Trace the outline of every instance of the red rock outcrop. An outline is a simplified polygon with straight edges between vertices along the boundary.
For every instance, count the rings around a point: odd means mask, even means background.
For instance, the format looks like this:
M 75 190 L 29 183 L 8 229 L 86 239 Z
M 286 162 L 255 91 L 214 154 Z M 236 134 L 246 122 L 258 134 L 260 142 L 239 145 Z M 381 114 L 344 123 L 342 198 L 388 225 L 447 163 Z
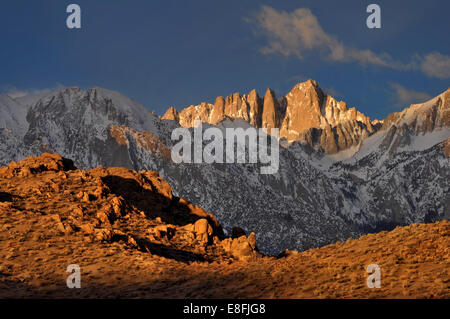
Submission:
M 261 127 L 269 130 L 273 128 L 280 128 L 280 120 L 281 116 L 280 112 L 280 106 L 277 99 L 276 100 L 275 94 L 271 89 L 267 89 L 264 98 L 263 106 L 262 115 Z
M 179 117 L 179 113 L 174 107 L 170 107 L 166 112 L 162 118 L 162 119 L 173 120 L 177 122 L 179 122 L 180 118 Z
M 154 134 L 150 132 L 145 131 L 141 132 L 140 131 L 136 131 L 126 126 L 122 126 L 112 125 L 109 131 L 111 137 L 116 141 L 118 145 L 122 146 L 129 145 L 130 141 L 129 139 L 131 136 L 136 143 L 138 147 L 142 148 L 152 153 L 155 157 L 158 156 L 166 160 L 171 160 L 171 150 Z
M 100 167 L 89 170 L 77 170 L 72 161 L 64 158 L 57 154 L 45 154 L 39 157 L 30 157 L 22 161 L 0 168 L 0 189 L 2 194 L 7 194 L 11 201 L 2 204 L 0 209 L 29 210 L 37 214 L 51 216 L 56 228 L 63 233 L 85 235 L 87 241 L 96 240 L 110 242 L 121 241 L 137 249 L 151 252 L 154 245 L 166 245 L 164 249 L 156 249 L 155 252 L 161 252 L 171 258 L 170 250 L 184 250 L 186 255 L 202 253 L 202 259 L 208 259 L 209 250 L 214 257 L 228 258 L 232 257 L 241 258 L 241 253 L 231 249 L 225 251 L 221 242 L 225 239 L 221 226 L 213 215 L 181 198 L 173 197 L 171 186 L 152 171 L 143 171 L 139 172 L 119 167 L 108 168 Z M 120 226 L 125 223 L 129 226 L 124 229 Z M 258 257 L 255 251 L 254 258 Z

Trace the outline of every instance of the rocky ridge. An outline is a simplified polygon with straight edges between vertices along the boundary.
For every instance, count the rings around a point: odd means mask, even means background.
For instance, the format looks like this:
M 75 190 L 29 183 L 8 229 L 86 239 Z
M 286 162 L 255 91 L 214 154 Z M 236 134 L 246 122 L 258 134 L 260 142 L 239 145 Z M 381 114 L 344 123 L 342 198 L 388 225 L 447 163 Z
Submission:
M 194 259 L 200 254 L 204 258 L 236 258 L 245 259 L 259 256 L 255 243 L 255 235 L 251 234 L 248 238 L 244 234 L 238 238 L 225 238 L 221 227 L 213 215 L 183 199 L 173 196 L 171 186 L 152 171 L 142 171 L 138 172 L 119 167 L 108 168 L 100 167 L 89 170 L 78 170 L 71 161 L 56 154 L 45 153 L 39 157 L 31 157 L 19 162 L 12 162 L 8 166 L 0 168 L 0 188 L 3 199 L 0 207 L 3 213 L 18 210 L 45 217 L 59 231 L 66 234 L 79 234 L 87 241 L 97 240 L 110 243 L 119 241 L 141 251 L 157 251 L 163 254 L 180 254 L 179 258 Z M 122 226 L 126 224 L 128 231 L 124 232 Z
M 316 81 L 310 80 L 298 84 L 286 95 L 277 100 L 273 90 L 268 88 L 262 100 L 254 89 L 247 95 L 235 93 L 225 98 L 219 96 L 214 104 L 202 103 L 196 106 L 190 106 L 179 112 L 172 107 L 167 110 L 162 119 L 175 120 L 183 127 L 193 127 L 196 120 L 215 125 L 227 118 L 244 120 L 254 127 L 267 129 L 274 128 L 280 129 L 280 138 L 284 138 L 289 142 L 302 142 L 317 150 L 323 151 L 327 154 L 333 154 L 359 144 L 362 140 L 376 132 L 382 124 L 378 121 L 372 121 L 354 108 L 348 108 L 345 102 L 335 100 L 332 96 L 324 94 Z

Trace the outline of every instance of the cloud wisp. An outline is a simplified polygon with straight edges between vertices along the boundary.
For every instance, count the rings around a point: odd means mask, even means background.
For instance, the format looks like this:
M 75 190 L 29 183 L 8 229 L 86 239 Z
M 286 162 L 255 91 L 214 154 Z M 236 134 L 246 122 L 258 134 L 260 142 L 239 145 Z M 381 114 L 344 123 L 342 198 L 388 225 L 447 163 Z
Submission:
M 261 53 L 268 55 L 271 54 L 280 54 L 286 56 L 295 56 L 300 60 L 304 59 L 307 54 L 318 54 L 330 61 L 337 62 L 355 62 L 361 65 L 373 65 L 390 68 L 398 70 L 420 70 L 430 77 L 446 78 L 450 78 L 450 57 L 437 53 L 428 54 L 424 57 L 416 56 L 413 62 L 406 63 L 394 60 L 388 53 L 377 53 L 367 49 L 360 49 L 346 45 L 336 37 L 327 33 L 322 27 L 317 19 L 308 8 L 299 8 L 291 12 L 279 11 L 268 6 L 262 6 L 260 10 L 251 18 L 245 18 L 245 21 L 257 27 L 266 36 L 268 43 L 261 49 Z
M 15 87 L 11 86 L 3 87 L 2 91 L 7 95 L 12 98 L 15 99 L 20 98 L 31 95 L 44 95 L 61 88 L 65 86 L 58 83 L 57 85 L 52 88 L 42 89 L 37 89 L 33 88 L 27 89 L 19 89 Z
M 393 91 L 392 92 L 392 102 L 395 107 L 403 107 L 407 106 L 411 104 L 421 103 L 431 99 L 430 95 L 426 93 L 407 89 L 398 83 L 390 82 L 389 85 Z
M 442 79 L 450 78 L 450 56 L 443 55 L 437 52 L 426 55 L 423 59 L 421 65 L 421 69 L 427 76 L 434 77 Z

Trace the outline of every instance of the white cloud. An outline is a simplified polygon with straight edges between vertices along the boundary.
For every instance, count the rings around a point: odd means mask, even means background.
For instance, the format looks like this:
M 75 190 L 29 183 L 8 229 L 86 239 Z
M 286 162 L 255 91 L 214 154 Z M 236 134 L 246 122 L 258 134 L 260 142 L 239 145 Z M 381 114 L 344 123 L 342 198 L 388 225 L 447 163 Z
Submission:
M 389 85 L 393 90 L 392 95 L 392 99 L 394 106 L 401 107 L 409 106 L 411 104 L 417 103 L 421 103 L 431 99 L 430 95 L 424 92 L 415 91 L 413 90 L 409 90 L 397 83 L 390 82 Z
M 277 53 L 286 56 L 295 56 L 300 60 L 304 59 L 306 55 L 318 54 L 330 61 L 339 62 L 354 62 L 364 65 L 373 65 L 390 68 L 398 70 L 420 70 L 428 76 L 440 78 L 450 78 L 450 57 L 439 53 L 435 53 L 429 54 L 424 57 L 416 56 L 412 62 L 408 63 L 404 63 L 400 61 L 396 61 L 387 53 L 376 53 L 367 49 L 360 49 L 346 45 L 336 37 L 324 31 L 317 18 L 308 8 L 298 8 L 292 12 L 278 11 L 268 6 L 262 6 L 260 10 L 251 18 L 246 18 L 245 21 L 254 25 L 266 36 L 268 43 L 260 50 L 264 54 L 273 54 Z
M 59 89 L 63 87 L 63 85 L 59 84 L 58 83 L 55 87 L 46 89 L 37 89 L 33 88 L 25 89 L 19 89 L 15 87 L 10 86 L 4 87 L 2 91 L 7 95 L 14 99 L 23 97 L 31 94 L 36 95 L 42 94 L 49 93 L 55 90 Z
M 254 18 L 248 18 L 246 21 L 255 25 L 267 36 L 268 44 L 260 50 L 264 54 L 268 54 L 279 53 L 285 56 L 296 56 L 302 60 L 306 54 L 318 51 L 323 55 L 330 60 L 340 62 L 357 62 L 363 65 L 370 64 L 394 68 L 406 68 L 402 63 L 395 62 L 387 53 L 377 54 L 370 50 L 360 50 L 356 48 L 352 48 L 345 45 L 335 37 L 325 32 L 317 19 L 308 8 L 300 8 L 290 13 L 289 12 L 279 11 L 264 5 Z
M 435 52 L 427 55 L 423 59 L 421 67 L 422 71 L 427 75 L 431 77 L 435 77 L 443 79 L 450 78 L 450 56 L 443 55 L 439 53 Z
M 15 88 L 11 88 L 13 89 L 10 89 L 5 93 L 9 96 L 14 99 L 17 98 L 19 98 L 29 94 L 30 93 L 29 91 L 19 90 Z
M 325 94 L 329 95 L 335 98 L 340 98 L 344 97 L 344 95 L 333 87 L 322 87 L 323 90 Z

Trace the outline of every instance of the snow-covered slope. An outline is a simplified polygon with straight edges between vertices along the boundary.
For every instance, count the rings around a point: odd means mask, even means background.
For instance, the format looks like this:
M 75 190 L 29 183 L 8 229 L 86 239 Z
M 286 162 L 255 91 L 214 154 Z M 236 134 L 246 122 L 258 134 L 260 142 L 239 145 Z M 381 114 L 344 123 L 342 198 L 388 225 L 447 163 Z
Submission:
M 28 124 L 26 118 L 27 108 L 7 95 L 3 94 L 0 94 L 0 128 L 4 128 L 8 129 L 12 131 L 18 135 L 24 135 L 28 128 Z
M 29 129 L 24 138 L 25 144 L 29 145 L 38 141 L 57 152 L 73 159 L 81 167 L 85 168 L 89 167 L 118 165 L 132 167 L 132 161 L 126 154 L 128 146 L 119 144 L 111 134 L 111 126 L 124 126 L 137 131 L 144 131 L 163 136 L 169 136 L 164 127 L 171 124 L 162 121 L 140 104 L 116 92 L 99 88 L 95 88 L 85 91 L 75 87 L 70 87 L 59 90 L 41 99 L 28 112 Z
M 54 91 L 50 90 L 40 90 L 42 91 L 31 92 L 27 94 L 23 95 L 19 97 L 15 97 L 14 100 L 23 105 L 27 107 L 27 109 L 35 105 L 38 101 L 46 96 L 54 93 Z

